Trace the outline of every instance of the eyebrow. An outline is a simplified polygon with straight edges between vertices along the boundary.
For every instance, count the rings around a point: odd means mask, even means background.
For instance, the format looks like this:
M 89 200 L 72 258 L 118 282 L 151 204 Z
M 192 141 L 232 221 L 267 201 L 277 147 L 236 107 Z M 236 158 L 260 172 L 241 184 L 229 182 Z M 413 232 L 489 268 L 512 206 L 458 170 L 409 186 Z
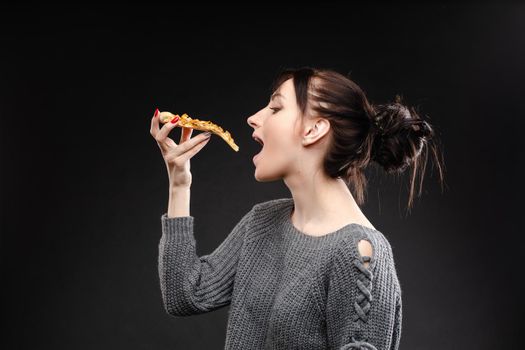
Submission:
M 278 92 L 276 93 L 271 96 L 271 100 L 272 100 L 277 97 L 280 97 L 284 99 L 284 96 Z

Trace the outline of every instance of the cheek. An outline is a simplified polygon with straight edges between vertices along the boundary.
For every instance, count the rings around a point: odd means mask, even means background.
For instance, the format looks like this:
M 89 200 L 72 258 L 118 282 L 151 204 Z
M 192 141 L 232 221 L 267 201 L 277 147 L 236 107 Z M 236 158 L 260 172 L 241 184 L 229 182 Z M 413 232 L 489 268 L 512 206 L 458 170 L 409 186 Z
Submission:
M 282 159 L 286 160 L 291 157 L 292 157 L 295 152 L 297 140 L 294 134 L 292 126 L 283 123 L 279 125 L 274 125 L 277 123 L 273 123 L 266 129 L 265 138 L 265 142 L 264 151 L 268 153 L 272 157 L 276 159 Z

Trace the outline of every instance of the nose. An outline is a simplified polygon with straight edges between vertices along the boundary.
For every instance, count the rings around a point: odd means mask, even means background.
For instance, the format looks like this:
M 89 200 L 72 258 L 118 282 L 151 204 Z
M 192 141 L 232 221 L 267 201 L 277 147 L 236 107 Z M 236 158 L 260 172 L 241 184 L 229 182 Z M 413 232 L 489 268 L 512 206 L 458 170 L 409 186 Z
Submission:
M 261 108 L 261 109 L 251 116 L 247 118 L 247 121 L 248 125 L 255 129 L 262 126 L 262 125 L 264 118 L 265 108 Z
M 256 118 L 256 114 L 253 115 L 247 118 L 247 121 L 248 125 L 255 129 L 257 127 Z

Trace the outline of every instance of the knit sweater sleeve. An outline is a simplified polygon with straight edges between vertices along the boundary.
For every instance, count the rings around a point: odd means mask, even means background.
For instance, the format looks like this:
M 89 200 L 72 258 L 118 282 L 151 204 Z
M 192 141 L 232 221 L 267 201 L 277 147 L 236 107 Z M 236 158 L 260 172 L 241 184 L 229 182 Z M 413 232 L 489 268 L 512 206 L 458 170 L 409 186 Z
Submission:
M 396 301 L 395 316 L 393 332 L 391 348 L 388 350 L 397 350 L 399 347 L 402 328 L 402 299 L 401 294 L 396 293 Z
M 188 216 L 168 218 L 165 212 L 161 217 L 162 234 L 159 244 L 158 269 L 161 291 L 164 307 L 167 313 L 173 316 L 185 316 L 209 312 L 230 304 L 236 270 L 243 241 L 251 220 L 253 209 L 242 217 L 222 243 L 210 254 L 199 257 L 196 253 L 196 241 L 194 235 L 194 216 Z
M 329 349 L 348 350 L 352 349 L 369 350 L 398 350 L 401 331 L 401 299 L 397 292 L 387 293 L 393 298 L 377 298 L 383 300 L 381 305 L 374 305 L 380 288 L 388 288 L 378 281 L 376 274 L 385 264 L 377 264 L 371 270 L 371 257 L 360 255 L 356 247 L 349 242 L 345 242 L 339 247 L 338 252 L 334 256 L 334 261 L 329 276 L 329 285 L 326 303 L 326 321 Z M 365 266 L 366 261 L 370 264 Z

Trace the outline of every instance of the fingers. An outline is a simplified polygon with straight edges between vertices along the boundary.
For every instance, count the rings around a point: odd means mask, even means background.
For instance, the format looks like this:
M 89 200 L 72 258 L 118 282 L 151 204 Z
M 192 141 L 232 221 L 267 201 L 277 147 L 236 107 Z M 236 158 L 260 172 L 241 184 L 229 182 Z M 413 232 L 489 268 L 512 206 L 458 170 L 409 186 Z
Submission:
M 159 119 L 158 117 L 159 111 L 160 110 L 156 109 L 151 119 L 150 134 L 155 138 L 157 134 L 159 131 Z
M 200 143 L 208 139 L 208 141 L 211 137 L 211 133 L 208 137 L 204 133 L 200 133 L 194 137 L 189 139 L 182 143 L 178 145 L 177 149 L 176 150 L 179 155 L 183 154 L 188 151 L 190 150 Z
M 162 143 L 168 136 L 172 129 L 176 127 L 178 123 L 179 122 L 173 123 L 169 122 L 163 125 L 160 129 L 156 134 L 155 138 L 157 141 Z M 153 119 L 157 119 L 156 122 L 158 126 L 159 120 L 158 122 L 158 116 Z
M 197 143 L 197 145 L 185 152 L 183 154 L 179 156 L 181 163 L 184 163 L 190 159 L 194 156 L 208 143 L 211 138 L 212 137 L 207 137 L 209 138 L 204 138 L 201 142 Z M 192 140 L 199 139 L 200 133 L 198 136 L 192 139 L 190 139 L 190 141 Z M 183 144 L 187 144 L 189 142 L 187 142 Z
M 201 149 L 207 142 L 212 135 L 206 136 L 205 133 L 200 133 L 196 136 L 192 138 L 191 136 L 194 129 L 186 127 L 181 127 L 182 129 L 179 146 L 173 140 L 168 137 L 169 133 L 178 125 L 178 121 L 174 123 L 169 122 L 164 124 L 160 129 L 159 126 L 159 115 L 160 113 L 157 108 L 151 120 L 150 134 L 155 138 L 159 146 L 165 152 L 169 151 L 169 149 L 175 148 L 176 157 L 182 155 L 186 158 L 189 159 Z M 188 155 L 184 154 L 188 151 Z

